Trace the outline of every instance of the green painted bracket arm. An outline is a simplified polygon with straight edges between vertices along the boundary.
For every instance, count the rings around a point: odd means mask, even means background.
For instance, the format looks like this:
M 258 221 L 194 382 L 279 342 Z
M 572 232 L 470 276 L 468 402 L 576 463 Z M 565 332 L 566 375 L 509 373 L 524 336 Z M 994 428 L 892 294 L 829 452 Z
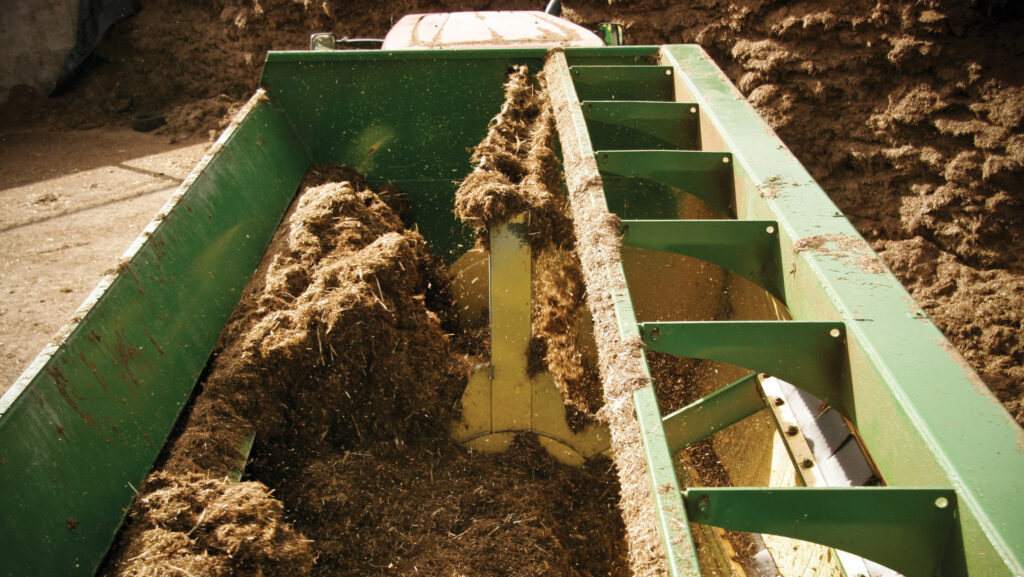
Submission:
M 228 474 L 228 479 L 233 482 L 240 482 L 246 466 L 255 440 L 255 431 L 253 430 L 245 436 L 239 444 L 237 458 Z
M 692 445 L 715 433 L 759 412 L 765 408 L 765 403 L 758 386 L 756 373 L 752 373 L 708 395 L 665 417 L 663 423 L 666 439 L 671 453 L 675 453 Z
M 952 489 L 932 488 L 872 487 L 813 488 L 691 488 L 684 491 L 684 502 L 690 519 L 695 522 L 737 531 L 774 534 L 817 543 L 863 556 L 911 577 L 966 575 L 945 560 L 948 545 L 955 540 L 959 523 L 956 495 Z
M 877 258 L 831 200 L 700 46 L 662 46 L 660 63 L 676 66 L 677 98 L 701 104 L 703 146 L 733 152 L 740 219 L 772 219 L 780 223 L 789 309 L 795 319 L 835 319 L 847 322 L 844 360 L 850 379 L 843 383 L 844 415 L 854 423 L 884 478 L 893 486 L 940 486 L 956 488 L 967 564 L 973 576 L 1024 576 L 1024 430 L 1018 425 L 893 276 L 872 263 Z M 845 249 L 829 241 L 820 250 L 813 248 L 829 238 L 844 242 Z
M 582 107 L 594 148 L 599 149 L 700 149 L 699 113 L 696 104 L 676 102 L 596 101 L 582 102 Z
M 698 577 L 701 572 L 695 554 L 695 548 L 686 511 L 679 495 L 679 482 L 673 457 L 668 447 L 656 396 L 653 387 L 646 387 L 633 393 L 637 419 L 641 431 L 648 470 L 652 484 L 652 496 L 656 504 L 657 522 L 668 553 L 666 557 L 670 575 L 674 577 Z
M 653 384 L 633 392 L 637 422 L 640 429 L 652 491 L 659 530 L 666 548 L 666 560 L 670 577 L 699 577 L 700 569 L 691 531 L 679 490 L 680 486 L 673 457 L 666 439 L 666 433 Z M 636 337 L 639 330 L 628 288 L 612 292 L 615 313 L 621 337 L 627 338 Z M 649 380 L 649 369 L 644 357 L 643 366 Z
M 649 101 L 674 101 L 674 67 L 666 66 L 618 65 L 579 65 L 569 67 L 579 101 L 604 100 Z
M 596 153 L 598 168 L 602 174 L 637 177 L 678 188 L 699 198 L 722 215 L 729 216 L 734 214 L 734 185 L 731 153 L 681 150 L 601 150 Z
M 677 253 L 706 261 L 727 269 L 757 284 L 781 301 L 785 301 L 784 283 L 778 237 L 778 223 L 773 221 L 699 220 L 626 220 L 621 223 L 624 244 L 636 247 Z
M 842 322 L 822 321 L 708 321 L 704 322 L 652 322 L 640 324 L 640 333 L 649 350 L 685 357 L 720 361 L 775 376 L 804 389 L 844 414 L 840 387 L 848 380 L 845 364 L 845 326 Z

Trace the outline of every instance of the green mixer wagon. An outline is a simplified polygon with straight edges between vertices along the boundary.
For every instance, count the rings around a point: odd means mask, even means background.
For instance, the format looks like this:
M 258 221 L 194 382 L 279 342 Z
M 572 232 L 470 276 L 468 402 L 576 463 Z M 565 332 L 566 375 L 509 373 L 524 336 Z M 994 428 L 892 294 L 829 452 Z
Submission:
M 473 234 L 452 216 L 453 195 L 469 164 L 469 155 L 501 103 L 508 68 L 520 64 L 543 73 L 555 108 L 567 192 L 579 235 L 588 220 L 616 216 L 620 224 L 611 261 L 582 260 L 589 298 L 613 303 L 609 310 L 592 309 L 595 323 L 614 322 L 618 335 L 598 335 L 599 351 L 634 350 L 631 361 L 648 381 L 628 398 L 641 435 L 646 483 L 670 575 L 700 575 L 690 523 L 810 540 L 879 562 L 908 576 L 1024 576 L 1024 434 L 831 201 L 699 46 L 593 47 L 273 52 L 268 55 L 259 90 L 205 158 L 68 325 L 0 401 L 0 573 L 7 575 L 93 575 L 114 539 L 131 502 L 188 401 L 224 325 L 311 163 L 344 163 L 367 175 L 369 185 L 395 184 L 411 195 L 417 227 L 437 254 L 453 265 L 473 247 Z M 769 387 L 777 377 L 831 406 L 863 447 L 873 475 L 871 486 L 689 488 L 673 462 L 674 452 L 768 409 L 782 430 L 794 435 L 786 400 Z M 778 313 L 772 320 L 742 318 L 695 321 L 653 314 L 650 299 L 674 298 L 690 284 L 685 268 L 636 266 L 635 259 L 656 259 L 676 253 L 711 263 L 747 280 Z M 670 414 L 661 414 L 643 350 L 729 363 L 749 374 Z M 461 436 L 467 441 L 529 429 L 550 440 L 568 462 L 608 451 L 608 431 L 598 427 L 578 439 L 531 417 L 528 400 L 523 420 L 487 425 Z M 513 240 L 507 252 L 490 259 L 492 300 L 499 281 L 514 284 L 522 247 Z M 489 405 L 518 402 L 503 385 L 484 383 Z M 791 448 L 798 469 L 812 469 L 817 462 Z M 616 389 L 615 372 L 602 373 L 605 391 Z

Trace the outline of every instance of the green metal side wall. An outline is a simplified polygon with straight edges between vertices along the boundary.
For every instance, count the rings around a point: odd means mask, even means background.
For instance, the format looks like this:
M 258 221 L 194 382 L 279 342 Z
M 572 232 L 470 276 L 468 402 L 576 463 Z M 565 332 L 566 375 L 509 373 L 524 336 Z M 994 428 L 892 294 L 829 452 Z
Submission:
M 221 139 L 224 144 L 162 221 L 146 230 L 151 233 L 108 286 L 96 289 L 95 303 L 57 349 L 50 348 L 0 402 L 0 573 L 7 575 L 91 575 L 102 560 L 141 481 L 152 466 L 191 391 L 226 320 L 295 193 L 309 160 L 279 108 L 261 96 L 255 97 L 244 123 Z
M 270 52 L 260 85 L 287 111 L 301 139 L 309 143 L 313 162 L 339 162 L 351 165 L 367 176 L 370 185 L 392 183 L 401 186 L 414 200 L 415 220 L 420 231 L 430 243 L 435 253 L 452 262 L 473 245 L 472 232 L 452 217 L 454 191 L 469 168 L 470 150 L 485 136 L 488 124 L 502 103 L 508 67 L 525 63 L 534 73 L 541 69 L 546 49 L 484 50 L 383 52 L 373 51 L 296 53 Z M 594 64 L 630 62 L 652 56 L 657 50 L 650 47 L 632 47 L 610 52 L 601 48 L 580 50 L 582 60 Z
M 856 424 L 888 484 L 896 486 L 950 486 L 957 491 L 964 548 L 970 552 L 965 566 L 970 575 L 1024 575 L 1020 560 L 1024 558 L 1024 433 L 810 176 L 698 46 L 662 47 L 663 61 L 680 69 L 677 97 L 699 103 L 702 115 L 702 141 L 706 149 L 732 151 L 735 159 L 738 216 L 743 219 L 773 219 L 779 221 L 786 304 L 796 320 L 843 320 L 847 331 L 847 361 L 837 370 L 832 385 L 842 402 L 837 408 Z M 949 575 L 963 559 L 947 558 Z

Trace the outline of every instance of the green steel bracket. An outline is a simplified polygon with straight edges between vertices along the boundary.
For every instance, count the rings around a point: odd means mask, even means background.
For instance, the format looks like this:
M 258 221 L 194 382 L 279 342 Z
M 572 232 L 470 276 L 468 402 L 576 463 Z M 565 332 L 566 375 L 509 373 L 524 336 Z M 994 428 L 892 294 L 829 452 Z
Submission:
M 951 489 L 933 488 L 871 487 L 797 488 L 690 488 L 683 492 L 688 515 L 693 522 L 739 531 L 772 534 L 818 543 L 865 557 L 911 577 L 967 575 L 956 552 L 959 528 L 959 520 L 956 493 Z
M 676 253 L 700 259 L 720 266 L 742 276 L 760 286 L 781 301 L 785 302 L 784 283 L 778 237 L 778 224 L 774 221 L 696 220 L 624 220 L 621 224 L 624 244 L 636 247 Z
M 255 439 L 255 430 L 245 436 L 239 444 L 239 450 L 238 457 L 234 464 L 233 468 L 228 472 L 228 479 L 233 482 L 239 482 L 243 476 L 245 468 L 252 450 Z
M 699 109 L 692 103 L 667 102 L 601 101 L 590 101 L 581 103 L 594 149 L 700 149 Z
M 606 46 L 620 46 L 624 44 L 623 25 L 619 23 L 605 22 L 598 25 L 598 33 Z
M 642 436 L 648 470 L 652 484 L 652 495 L 655 501 L 660 532 L 669 553 L 666 557 L 670 575 L 684 577 L 700 575 L 699 565 L 693 553 L 696 549 L 693 543 L 688 517 L 680 496 L 678 479 L 672 453 L 669 449 L 655 392 L 652 386 L 648 386 L 633 393 L 636 413 Z
M 766 405 L 758 387 L 757 373 L 752 373 L 706 396 L 663 418 L 664 433 L 669 450 L 673 454 L 688 447 L 713 434 L 761 411 Z
M 700 572 L 692 536 L 679 491 L 679 483 L 673 458 L 673 453 L 669 448 L 657 399 L 653 384 L 633 393 L 636 414 L 643 442 L 659 529 L 667 552 L 666 559 L 670 575 L 674 577 L 698 577 Z M 621 337 L 628 338 L 638 336 L 639 329 L 628 288 L 611 293 Z M 650 379 L 648 364 L 644 356 L 642 364 Z
M 596 154 L 598 166 L 602 174 L 637 177 L 649 180 L 681 189 L 699 198 L 721 214 L 729 216 L 734 214 L 734 186 L 731 154 L 723 152 L 644 150 L 598 150 Z
M 841 393 L 846 380 L 845 357 L 845 328 L 843 323 L 828 321 L 704 321 L 700 322 L 649 322 L 639 324 L 641 335 L 649 350 L 684 357 L 712 360 L 728 363 L 778 377 L 803 389 L 823 400 L 841 413 L 845 413 Z
M 855 426 L 883 477 L 890 486 L 941 486 L 956 489 L 966 564 L 971 575 L 1024 576 L 1024 430 L 1019 426 L 920 308 L 892 274 L 885 270 L 871 250 L 821 188 L 702 48 L 694 46 L 662 46 L 660 63 L 676 67 L 676 98 L 700 104 L 703 147 L 733 152 L 738 218 L 778 220 L 786 281 L 787 306 L 795 319 L 836 319 L 846 323 L 844 414 Z
M 669 66 L 653 66 L 635 65 L 619 66 L 597 65 L 570 66 L 572 78 L 579 101 L 603 100 L 666 101 L 674 101 L 674 75 L 673 68 Z
M 688 214 L 682 207 L 695 205 L 700 203 L 688 203 L 692 196 L 678 189 L 666 185 L 635 177 L 623 177 L 605 174 L 602 178 L 606 200 L 610 211 L 623 219 L 673 219 L 686 218 Z

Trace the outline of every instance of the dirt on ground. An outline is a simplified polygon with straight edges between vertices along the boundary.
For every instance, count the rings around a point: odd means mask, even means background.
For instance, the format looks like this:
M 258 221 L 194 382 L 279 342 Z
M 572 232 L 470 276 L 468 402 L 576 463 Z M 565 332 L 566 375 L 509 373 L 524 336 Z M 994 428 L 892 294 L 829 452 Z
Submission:
M 190 172 L 209 146 L 202 138 L 168 146 L 166 138 L 124 129 L 105 128 L 70 132 L 32 131 L 0 132 L 0 395 L 5 391 L 70 318 L 102 278 Z
M 451 575 L 624 574 L 622 521 L 617 514 L 618 491 L 606 460 L 596 460 L 579 469 L 558 465 L 533 438 L 521 437 L 510 452 L 500 455 L 474 454 L 448 438 L 448 425 L 455 416 L 468 373 L 479 358 L 453 348 L 445 318 L 454 323 L 445 270 L 418 233 L 406 229 L 399 216 L 402 194 L 377 195 L 348 169 L 315 165 L 226 327 L 187 417 L 139 494 L 127 526 L 106 565 L 106 575 L 157 575 L 179 568 L 194 574 L 376 574 L 393 569 L 401 574 Z M 242 483 L 227 480 L 247 462 L 243 447 L 254 434 L 255 444 Z

